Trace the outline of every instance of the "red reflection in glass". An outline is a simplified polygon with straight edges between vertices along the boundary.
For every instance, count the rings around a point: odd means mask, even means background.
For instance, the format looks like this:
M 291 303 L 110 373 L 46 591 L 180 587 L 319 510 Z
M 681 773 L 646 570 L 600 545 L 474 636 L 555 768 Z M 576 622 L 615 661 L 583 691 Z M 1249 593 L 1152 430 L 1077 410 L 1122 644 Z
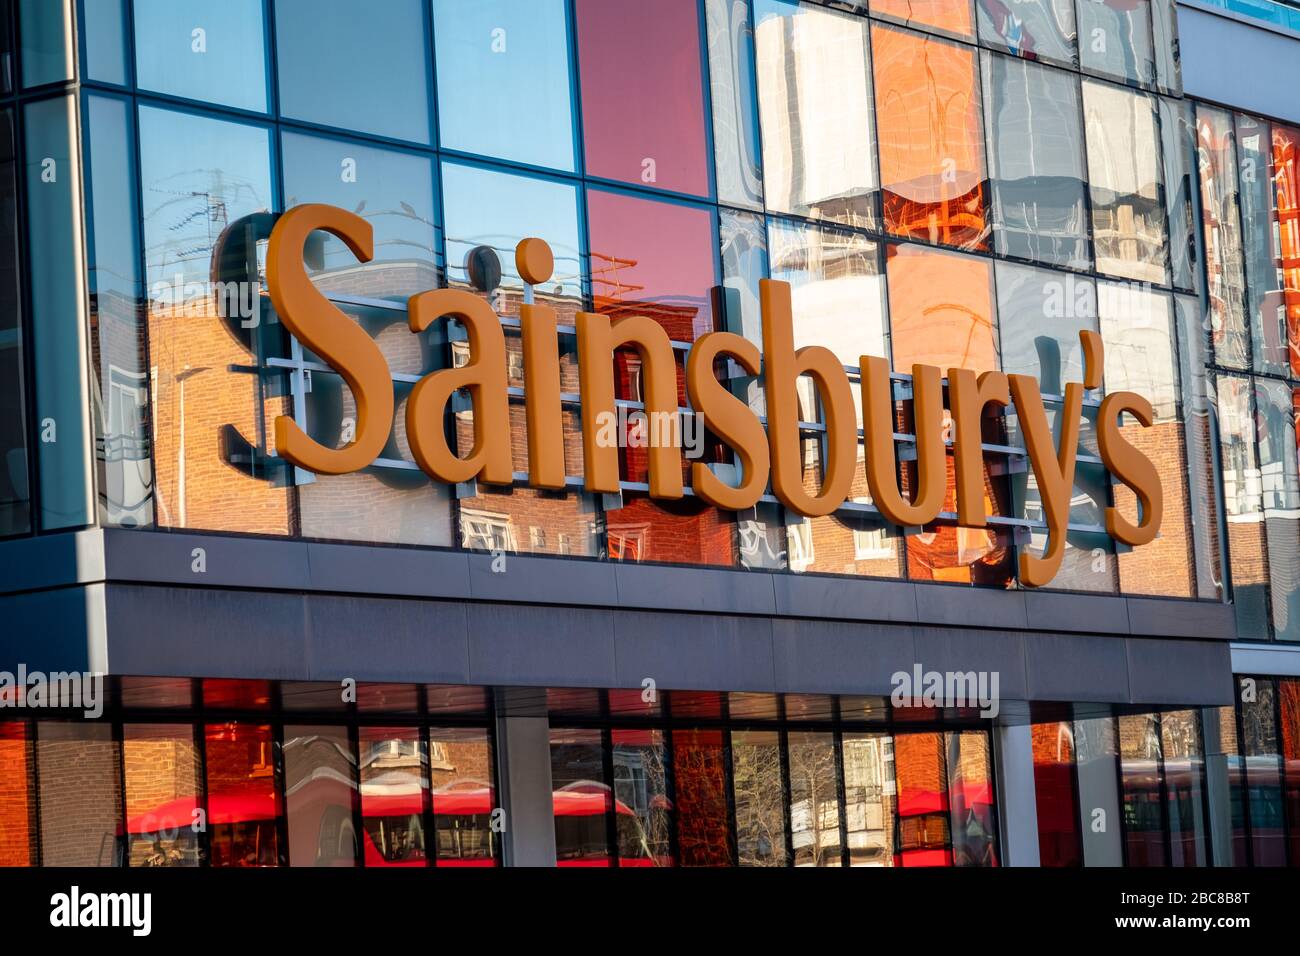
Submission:
M 699 11 L 697 0 L 577 0 L 576 21 L 587 173 L 599 177 L 651 185 L 670 190 L 703 196 L 710 192 L 704 121 Z
M 722 731 L 676 730 L 672 732 L 673 751 L 673 771 L 677 800 L 677 828 L 679 856 L 682 867 L 719 867 L 732 865 L 726 794 Z
M 908 32 L 879 26 L 872 28 L 881 178 L 886 229 L 891 233 L 971 249 L 987 249 L 988 230 L 985 212 L 986 174 L 977 59 L 973 50 Z
M 588 190 L 588 209 L 593 302 L 596 311 L 615 318 L 637 314 L 651 316 L 665 328 L 671 339 L 690 341 L 714 329 L 710 295 L 717 282 L 716 255 L 712 214 L 707 208 L 682 203 L 651 200 L 616 192 Z
M 1283 679 L 1278 682 L 1281 718 L 1280 730 L 1286 787 L 1283 797 L 1286 817 L 1289 829 L 1289 857 L 1292 865 L 1300 865 L 1300 679 Z
M 269 681 L 260 680 L 206 679 L 202 683 L 202 694 L 204 706 L 209 709 L 218 710 L 266 710 L 270 708 L 271 698 L 271 685 Z
M 1286 309 L 1291 374 L 1300 376 L 1300 158 L 1297 154 L 1300 149 L 1300 130 L 1273 123 L 1272 130 L 1272 143 L 1278 236 L 1281 263 L 1283 303 Z
M 935 733 L 898 734 L 895 739 L 895 769 L 898 795 L 899 841 L 896 865 L 911 867 L 944 867 L 952 865 L 949 820 L 948 785 L 941 734 Z
M 277 822 L 281 809 L 275 779 L 272 732 L 270 726 L 231 722 L 205 726 L 205 762 L 208 798 L 208 816 L 211 838 L 212 865 L 219 867 L 259 867 L 279 865 L 279 843 Z
M 426 807 L 427 778 L 425 749 L 418 729 L 409 727 L 363 727 L 359 731 L 361 791 L 361 807 L 363 819 L 363 854 L 365 867 L 417 867 L 426 865 L 426 847 L 423 817 Z
M 1069 721 L 1032 724 L 1031 732 L 1040 858 L 1040 864 L 1045 867 L 1076 867 L 1082 865 L 1081 837 L 1077 809 L 1077 789 L 1075 777 L 1073 736 Z
M 0 728 L 0 867 L 22 867 L 35 865 L 32 851 L 35 828 L 34 805 L 34 779 L 31 766 L 31 748 L 26 725 L 22 723 L 1 723 Z

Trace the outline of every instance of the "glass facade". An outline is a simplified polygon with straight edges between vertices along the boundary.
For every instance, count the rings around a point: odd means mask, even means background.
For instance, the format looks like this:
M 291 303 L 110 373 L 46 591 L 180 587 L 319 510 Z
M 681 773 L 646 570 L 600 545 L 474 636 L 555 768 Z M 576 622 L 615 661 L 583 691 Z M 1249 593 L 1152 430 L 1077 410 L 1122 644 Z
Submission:
M 679 405 L 689 344 L 707 331 L 733 330 L 762 346 L 757 281 L 780 278 L 793 285 L 796 343 L 829 346 L 846 366 L 857 398 L 860 355 L 884 355 L 904 380 L 913 362 L 1041 375 L 1050 415 L 1065 384 L 1081 375 L 1077 331 L 1099 330 L 1108 349 L 1106 388 L 1157 389 L 1159 425 L 1125 431 L 1159 462 L 1171 515 L 1157 544 L 1117 555 L 1103 530 L 1104 508 L 1136 509 L 1131 493 L 1102 471 L 1091 424 L 1101 394 L 1087 396 L 1066 561 L 1055 588 L 1235 600 L 1253 636 L 1292 638 L 1289 488 L 1300 485 L 1279 415 L 1300 366 L 1294 128 L 1182 98 L 1169 3 L 1036 2 L 830 3 L 758 0 L 659 3 L 394 0 L 353 29 L 333 4 L 123 0 L 86 13 L 84 56 L 62 69 L 64 14 L 20 2 L 10 14 L 24 28 L 5 116 L 27 155 L 12 171 L 15 296 L 0 308 L 0 359 L 12 369 L 0 398 L 0 532 L 17 535 L 97 524 L 798 571 L 1017 588 L 1019 552 L 1044 547 L 1047 526 L 1013 415 L 986 438 L 986 529 L 955 527 L 953 468 L 941 517 L 905 541 L 882 521 L 859 465 L 847 502 L 832 516 L 799 520 L 769 492 L 745 515 L 647 498 L 645 451 L 620 452 L 621 496 L 584 495 L 573 315 L 580 310 L 651 315 L 677 344 Z M 375 229 L 375 258 L 361 265 L 336 238 L 314 236 L 306 256 L 314 283 L 375 340 L 391 369 L 396 411 L 388 444 L 368 469 L 345 476 L 313 476 L 274 455 L 273 420 L 286 414 L 326 447 L 346 444 L 355 428 L 356 404 L 338 373 L 285 332 L 264 291 L 263 248 L 278 212 L 312 201 L 356 211 Z M 442 285 L 482 292 L 507 322 L 516 488 L 443 487 L 418 470 L 406 436 L 405 399 L 422 375 L 465 360 L 457 329 L 440 323 L 419 337 L 406 331 L 406 297 Z M 518 306 L 532 293 L 559 311 L 567 492 L 541 493 L 527 486 Z M 820 398 L 806 381 L 800 390 L 804 485 L 820 489 L 828 460 Z M 528 235 L 545 237 L 558 257 L 552 279 L 528 291 L 514 269 L 513 246 Z M 637 360 L 619 355 L 618 400 L 644 407 Z M 472 445 L 473 408 L 450 406 L 446 416 L 462 454 Z M 704 458 L 719 475 L 736 470 L 730 450 L 711 439 Z M 760 378 L 729 380 L 759 414 L 766 408 Z M 910 397 L 900 398 L 900 426 L 909 440 Z M 82 336 L 88 361 L 62 344 Z M 73 216 L 79 191 L 90 215 Z
M 125 677 L 105 689 L 112 695 L 103 720 L 66 719 L 0 722 L 0 862 L 4 865 L 169 867 L 310 867 L 499 866 L 501 825 L 496 794 L 496 769 L 488 696 L 483 688 L 435 686 L 311 684 Z

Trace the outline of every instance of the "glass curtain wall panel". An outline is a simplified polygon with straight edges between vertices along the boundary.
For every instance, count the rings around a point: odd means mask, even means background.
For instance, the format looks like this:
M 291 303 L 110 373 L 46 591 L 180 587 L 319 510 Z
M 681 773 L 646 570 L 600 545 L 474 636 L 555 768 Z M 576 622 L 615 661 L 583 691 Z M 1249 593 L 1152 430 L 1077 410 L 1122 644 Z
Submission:
M 568 5 L 564 0 L 480 0 L 471 4 L 458 0 L 433 0 L 433 23 L 436 52 L 440 142 L 441 148 L 485 155 L 525 164 L 567 171 L 575 170 L 576 143 L 569 44 L 570 32 Z M 629 98 L 620 102 L 616 114 L 601 117 L 601 130 L 626 130 L 618 121 L 654 107 Z M 619 41 L 607 37 L 613 57 Z M 624 133 L 602 132 L 605 137 Z
M 701 13 L 697 0 L 660 0 L 652 5 L 635 0 L 576 0 L 575 7 L 586 170 L 589 175 L 698 196 L 711 195 L 711 176 L 705 129 L 705 96 Z
M 1084 157 L 1081 98 L 1074 75 L 1013 58 L 985 53 L 982 60 L 986 105 L 985 118 L 990 160 L 991 217 L 995 251 L 1000 255 L 1078 269 L 1090 267 L 1088 203 Z
M 156 522 L 163 527 L 284 535 L 296 531 L 284 461 L 265 457 L 276 416 L 293 414 L 289 376 L 260 377 L 247 370 L 284 354 L 283 327 L 262 311 L 254 237 L 266 229 L 273 202 L 269 131 L 261 126 L 142 105 L 138 115 L 143 240 L 149 303 L 147 321 L 150 362 Z M 218 247 L 238 254 L 239 263 L 220 290 L 212 278 L 212 258 Z
M 1210 322 L 1213 333 L 1213 357 L 1216 364 L 1236 369 L 1250 369 L 1250 343 L 1246 309 L 1245 269 L 1239 203 L 1236 136 L 1230 113 L 1198 104 L 1196 111 L 1203 233 L 1205 237 L 1207 289 Z
M 217 5 L 204 0 L 134 0 L 134 16 L 137 83 L 140 89 L 262 113 L 268 108 L 264 0 L 227 0 Z
M 1166 218 L 1162 200 L 1159 133 L 1155 97 L 1096 81 L 1083 81 L 1083 96 L 1096 264 L 1098 271 L 1121 278 L 1164 285 L 1167 280 L 1166 245 Z
M 988 188 L 977 54 L 971 48 L 907 31 L 876 25 L 872 30 L 884 226 L 890 234 L 973 250 L 987 250 L 989 230 L 986 209 Z
M 775 0 L 754 0 L 755 43 L 767 211 L 830 220 L 861 228 L 874 228 L 878 223 L 877 196 L 879 182 L 876 168 L 869 25 L 865 19 L 810 4 Z
M 976 5 L 979 38 L 981 45 L 1004 51 L 1030 60 L 1039 60 L 1069 67 L 1078 67 L 1074 4 L 1068 0 L 1024 0 L 1008 3 L 1003 0 L 977 0 Z
M 1275 204 L 1276 199 L 1271 128 L 1266 121 L 1237 113 L 1235 121 L 1239 160 L 1240 203 L 1247 293 L 1246 306 L 1250 330 L 1254 372 L 1284 376 L 1289 368 L 1285 296 L 1280 284 L 1283 274 L 1278 240 L 1280 233 Z
M 25 387 L 25 354 L 19 276 L 18 191 L 13 112 L 0 110 L 0 217 L 0 317 L 0 457 L 0 536 L 24 534 L 31 530 L 31 492 L 27 410 Z
M 366 8 L 365 16 L 356 16 L 356 7 L 345 0 L 278 0 L 274 6 L 276 23 L 276 64 L 281 115 L 313 123 L 425 144 L 430 143 L 430 66 L 426 43 L 425 4 L 420 0 L 392 0 Z M 485 29 L 473 45 L 476 52 L 486 50 L 491 42 Z M 455 102 L 455 89 L 445 91 L 443 102 Z M 479 90 L 502 89 L 494 83 L 484 83 Z M 474 98 L 475 107 L 483 108 L 482 97 Z M 479 64 L 490 62 L 480 55 Z M 475 10 L 488 4 L 474 4 Z
M 755 34 L 746 0 L 706 0 L 705 9 L 708 41 L 715 170 L 718 201 L 740 207 L 761 210 L 763 203 L 763 179 L 760 158 L 761 149 L 758 122 L 754 51 Z

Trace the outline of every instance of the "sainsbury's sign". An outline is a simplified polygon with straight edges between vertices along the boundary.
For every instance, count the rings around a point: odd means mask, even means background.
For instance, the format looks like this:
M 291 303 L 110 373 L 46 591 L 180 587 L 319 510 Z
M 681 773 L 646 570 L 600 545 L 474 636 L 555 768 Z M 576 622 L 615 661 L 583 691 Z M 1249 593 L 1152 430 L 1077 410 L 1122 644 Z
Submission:
M 690 406 L 736 457 L 738 484 L 727 483 L 700 460 L 690 464 L 693 493 L 712 506 L 737 512 L 753 507 L 768 489 L 790 510 L 807 518 L 831 514 L 846 501 L 859 463 L 854 393 L 841 361 L 826 347 L 794 347 L 790 286 L 782 281 L 761 281 L 763 349 L 733 332 L 709 332 L 692 343 L 684 370 Z M 316 229 L 338 236 L 362 263 L 373 258 L 372 228 L 364 219 L 334 206 L 302 205 L 281 215 L 270 234 L 266 278 L 272 303 L 286 328 L 341 375 L 356 399 L 355 440 L 341 448 L 328 448 L 311 438 L 287 415 L 275 419 L 276 453 L 298 467 L 323 475 L 351 474 L 373 464 L 389 440 L 395 408 L 391 374 L 377 343 L 313 285 L 304 262 L 304 246 Z M 409 298 L 409 328 L 419 334 L 444 318 L 460 322 L 468 340 L 468 362 L 428 373 L 412 389 L 406 407 L 406 432 L 415 462 L 436 482 L 513 485 L 506 339 L 500 319 L 485 299 L 468 291 L 436 288 Z M 946 370 L 958 525 L 987 527 L 981 421 L 990 408 L 1014 407 L 1049 528 L 1042 554 L 1020 549 L 1020 582 L 1031 587 L 1047 585 L 1062 565 L 1085 389 L 1100 388 L 1104 349 L 1096 332 L 1080 331 L 1085 361 L 1084 381 L 1065 385 L 1059 441 L 1055 441 L 1038 382 L 1031 376 L 954 368 Z M 873 502 L 887 521 L 906 527 L 928 526 L 941 514 L 947 488 L 944 372 L 921 363 L 911 367 L 916 446 L 914 490 L 906 495 L 897 480 L 894 396 L 888 362 L 879 356 L 860 357 L 866 478 Z M 576 317 L 585 490 L 610 495 L 620 491 L 618 448 L 600 434 L 615 410 L 614 352 L 629 348 L 640 354 L 645 408 L 652 419 L 678 415 L 677 367 L 669 334 L 653 318 L 579 312 Z M 520 309 L 529 486 L 557 490 L 566 486 L 557 312 L 544 304 L 523 304 Z M 1134 392 L 1114 392 L 1102 400 L 1096 426 L 1099 455 L 1112 476 L 1133 491 L 1141 507 L 1136 525 L 1112 506 L 1105 510 L 1106 531 L 1118 542 L 1139 547 L 1156 537 L 1162 518 L 1162 487 L 1155 465 L 1125 438 L 1120 423 L 1126 414 L 1147 428 L 1155 421 L 1151 402 Z M 824 412 L 827 453 L 819 492 L 804 485 L 796 382 L 804 375 L 815 382 Z M 664 501 L 685 495 L 680 447 L 659 441 L 648 448 L 649 495 Z M 717 378 L 714 363 L 728 359 L 764 383 L 767 425 Z M 473 446 L 466 456 L 452 450 L 444 424 L 448 401 L 462 390 L 473 408 Z M 531 285 L 547 281 L 554 270 L 551 249 L 540 239 L 525 239 L 515 252 L 519 275 Z

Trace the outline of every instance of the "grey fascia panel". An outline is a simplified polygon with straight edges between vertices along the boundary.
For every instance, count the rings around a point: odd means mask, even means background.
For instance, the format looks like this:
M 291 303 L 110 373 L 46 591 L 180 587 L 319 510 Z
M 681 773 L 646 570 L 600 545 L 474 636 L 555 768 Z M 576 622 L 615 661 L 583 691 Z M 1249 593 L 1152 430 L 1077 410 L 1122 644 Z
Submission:
M 616 685 L 613 612 L 607 610 L 496 604 L 470 604 L 468 608 L 470 684 L 515 684 L 570 687 L 608 687 Z
M 912 623 L 918 619 L 917 589 L 911 582 L 786 573 L 770 575 L 774 587 L 776 612 L 784 616 Z
M 105 530 L 106 575 L 110 581 L 173 584 L 203 587 L 230 587 L 266 590 L 307 590 L 311 588 L 308 542 L 239 536 L 225 536 L 167 532 L 144 532 Z M 363 555 L 359 553 L 354 560 L 360 561 Z
M 777 609 L 771 574 L 724 569 L 645 565 L 633 565 L 620 562 L 615 564 L 619 606 L 669 610 L 732 613 L 773 614 Z
M 819 622 L 797 619 L 777 619 L 772 622 L 773 650 L 776 690 L 782 692 L 888 695 L 893 688 L 892 676 L 901 671 L 910 671 L 916 658 L 913 626 L 905 625 Z
M 354 546 L 340 548 L 335 545 L 312 542 L 307 544 L 311 589 L 335 593 L 437 598 L 463 598 L 470 590 L 469 555 L 460 552 L 432 551 L 426 549 Z
M 916 662 L 925 671 L 936 671 L 941 673 L 998 672 L 998 692 L 1002 699 L 1027 699 L 1028 689 L 1025 654 L 1026 634 L 1003 631 L 919 626 L 914 629 Z
M 1131 638 L 1125 642 L 1130 676 L 1130 702 L 1137 705 L 1212 706 L 1227 706 L 1233 704 L 1230 644 L 1220 641 L 1191 641 Z
M 647 679 L 665 688 L 770 692 L 775 689 L 771 619 L 716 615 L 623 611 L 614 615 L 617 687 L 640 688 Z
M 0 594 L 30 591 L 103 581 L 105 577 L 103 533 L 96 528 L 62 534 L 44 535 L 0 541 Z

